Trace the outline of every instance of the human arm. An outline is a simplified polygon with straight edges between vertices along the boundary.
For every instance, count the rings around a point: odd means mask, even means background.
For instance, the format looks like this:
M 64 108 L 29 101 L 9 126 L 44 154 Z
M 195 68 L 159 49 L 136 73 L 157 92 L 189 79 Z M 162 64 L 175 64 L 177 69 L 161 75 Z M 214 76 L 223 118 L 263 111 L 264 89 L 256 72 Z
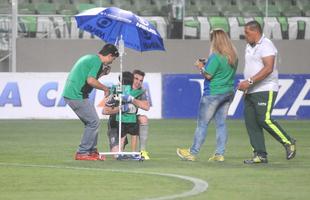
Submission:
M 118 102 L 114 99 L 113 95 L 110 95 L 110 96 L 104 99 L 103 102 L 103 107 L 102 114 L 109 115 L 110 115 L 114 114 L 119 113 L 119 109 Z M 136 113 L 138 108 L 132 103 L 126 103 L 121 105 L 121 111 L 124 113 Z
M 134 105 L 143 110 L 148 111 L 150 109 L 150 105 L 148 101 L 149 100 L 144 100 L 134 99 L 132 102 Z
M 94 88 L 101 90 L 103 90 L 105 94 L 105 97 L 109 96 L 110 90 L 109 92 L 109 88 L 104 85 L 98 81 L 98 80 L 91 76 L 90 75 L 87 79 L 87 83 Z
M 273 72 L 274 64 L 275 60 L 275 56 L 273 55 L 269 56 L 267 56 L 262 58 L 263 63 L 264 67 L 257 73 L 253 76 L 251 77 L 247 80 L 241 81 L 238 86 L 238 90 L 245 91 L 247 91 L 251 86 L 252 85 L 258 82 L 263 80 L 269 75 Z
M 147 91 L 142 89 L 140 90 L 143 90 L 143 93 L 136 98 L 133 98 L 135 97 L 129 95 L 125 95 L 122 97 L 124 102 L 131 103 L 136 106 L 136 107 L 141 109 L 147 111 L 150 109 L 150 104 L 148 100 L 148 98 Z
M 205 63 L 200 59 L 198 59 L 194 64 L 199 70 L 202 75 L 207 79 L 209 80 L 213 77 L 205 71 Z

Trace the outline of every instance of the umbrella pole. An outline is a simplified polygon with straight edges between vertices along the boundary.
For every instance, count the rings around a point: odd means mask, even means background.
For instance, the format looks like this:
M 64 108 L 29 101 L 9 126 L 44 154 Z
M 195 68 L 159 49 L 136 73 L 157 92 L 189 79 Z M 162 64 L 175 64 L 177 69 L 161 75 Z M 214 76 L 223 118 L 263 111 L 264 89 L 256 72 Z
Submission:
M 120 94 L 121 96 L 123 92 L 123 88 L 122 84 L 123 78 L 122 74 L 123 70 L 123 57 L 125 50 L 124 45 L 124 41 L 121 34 L 120 39 L 118 42 L 119 49 L 118 49 L 120 56 Z M 121 108 L 122 104 L 122 98 L 120 95 L 119 102 L 119 133 L 118 131 L 119 137 L 119 147 L 118 151 L 121 152 L 122 152 L 121 134 L 122 126 L 122 112 Z

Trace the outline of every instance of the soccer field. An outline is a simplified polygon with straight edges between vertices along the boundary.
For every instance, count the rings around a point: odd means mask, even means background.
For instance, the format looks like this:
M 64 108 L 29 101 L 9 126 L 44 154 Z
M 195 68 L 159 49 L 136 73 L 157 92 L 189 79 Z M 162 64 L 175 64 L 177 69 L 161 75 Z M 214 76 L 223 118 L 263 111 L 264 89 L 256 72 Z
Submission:
M 243 160 L 252 156 L 248 138 L 243 122 L 238 120 L 229 120 L 229 138 L 224 163 L 211 163 L 207 161 L 209 156 L 214 152 L 215 134 L 214 124 L 210 125 L 207 140 L 202 149 L 197 162 L 180 161 L 175 152 L 177 147 L 190 147 L 196 123 L 194 120 L 151 120 L 148 147 L 152 160 L 142 162 L 134 161 L 116 161 L 108 157 L 106 161 L 74 161 L 73 156 L 82 136 L 82 124 L 77 120 L 0 120 L 0 199 L 7 200 L 27 199 L 36 200 L 46 200 L 71 199 L 78 200 L 95 199 L 117 200 L 164 199 L 213 200 L 236 199 L 266 200 L 289 199 L 304 200 L 309 199 L 310 193 L 309 187 L 310 183 L 310 146 L 309 121 L 280 121 L 281 125 L 293 136 L 297 139 L 297 156 L 292 160 L 286 161 L 284 148 L 269 135 L 265 134 L 267 149 L 269 153 L 269 164 L 250 166 L 243 164 Z M 99 139 L 99 151 L 108 151 L 106 132 L 106 121 L 103 119 Z M 208 184 L 206 191 L 202 192 L 194 188 L 195 180 L 199 180 Z

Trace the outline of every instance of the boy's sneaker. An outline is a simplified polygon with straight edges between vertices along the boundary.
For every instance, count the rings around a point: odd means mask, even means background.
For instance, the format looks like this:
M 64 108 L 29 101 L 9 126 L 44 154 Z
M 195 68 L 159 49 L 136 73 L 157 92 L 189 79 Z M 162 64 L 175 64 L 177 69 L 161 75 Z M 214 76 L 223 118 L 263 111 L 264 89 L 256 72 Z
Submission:
M 131 155 L 131 159 L 134 160 L 141 160 L 141 155 Z
M 178 156 L 183 160 L 188 161 L 196 161 L 196 156 L 192 155 L 189 150 L 190 149 L 183 149 L 177 148 L 177 152 L 176 150 Z
M 295 157 L 296 153 L 296 140 L 294 139 L 293 138 L 291 144 L 285 144 L 283 145 L 286 151 L 286 159 L 289 160 Z
M 213 156 L 208 159 L 208 161 L 212 161 L 223 162 L 225 160 L 223 155 L 218 154 L 214 154 Z
M 250 159 L 244 160 L 244 164 L 255 164 L 268 163 L 268 160 L 266 156 L 263 156 L 255 154 L 254 153 L 254 157 Z
M 121 154 L 117 156 L 117 160 L 128 160 L 132 158 L 131 155 L 128 155 L 124 154 L 126 155 Z
M 150 160 L 149 153 L 147 151 L 143 150 L 141 152 L 141 157 L 145 158 L 143 159 L 146 160 Z
M 90 154 L 86 153 L 82 154 L 80 153 L 76 153 L 75 156 L 75 160 L 92 160 L 90 161 L 98 160 L 98 155 L 94 154 Z

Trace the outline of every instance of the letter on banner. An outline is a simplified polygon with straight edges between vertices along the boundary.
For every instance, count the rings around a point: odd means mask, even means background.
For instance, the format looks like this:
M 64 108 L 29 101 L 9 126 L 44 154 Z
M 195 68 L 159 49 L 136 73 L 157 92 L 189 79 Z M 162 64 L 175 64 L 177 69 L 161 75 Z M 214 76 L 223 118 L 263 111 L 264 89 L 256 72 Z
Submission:
M 307 95 L 310 89 L 310 79 L 307 79 L 305 84 L 292 106 L 287 115 L 290 116 L 296 116 L 298 110 L 300 106 L 310 106 L 310 100 L 306 100 L 304 99 Z
M 58 91 L 58 83 L 56 82 L 49 82 L 42 86 L 42 87 L 39 92 L 38 97 L 38 101 L 39 99 L 40 104 L 46 107 L 53 107 L 55 105 L 56 99 L 57 98 L 48 98 L 48 94 L 50 90 Z
M 21 105 L 20 93 L 19 90 L 17 82 L 8 82 L 4 88 L 3 91 L 0 96 L 0 106 L 4 106 L 7 104 L 11 104 L 15 107 L 20 107 Z
M 294 80 L 290 79 L 279 79 L 279 82 L 280 88 L 278 92 L 276 100 L 274 104 L 275 105 L 280 101 L 283 96 L 288 90 L 292 85 L 294 82 Z M 286 114 L 289 108 L 285 108 L 279 109 L 274 108 L 272 112 L 272 115 L 283 116 Z

